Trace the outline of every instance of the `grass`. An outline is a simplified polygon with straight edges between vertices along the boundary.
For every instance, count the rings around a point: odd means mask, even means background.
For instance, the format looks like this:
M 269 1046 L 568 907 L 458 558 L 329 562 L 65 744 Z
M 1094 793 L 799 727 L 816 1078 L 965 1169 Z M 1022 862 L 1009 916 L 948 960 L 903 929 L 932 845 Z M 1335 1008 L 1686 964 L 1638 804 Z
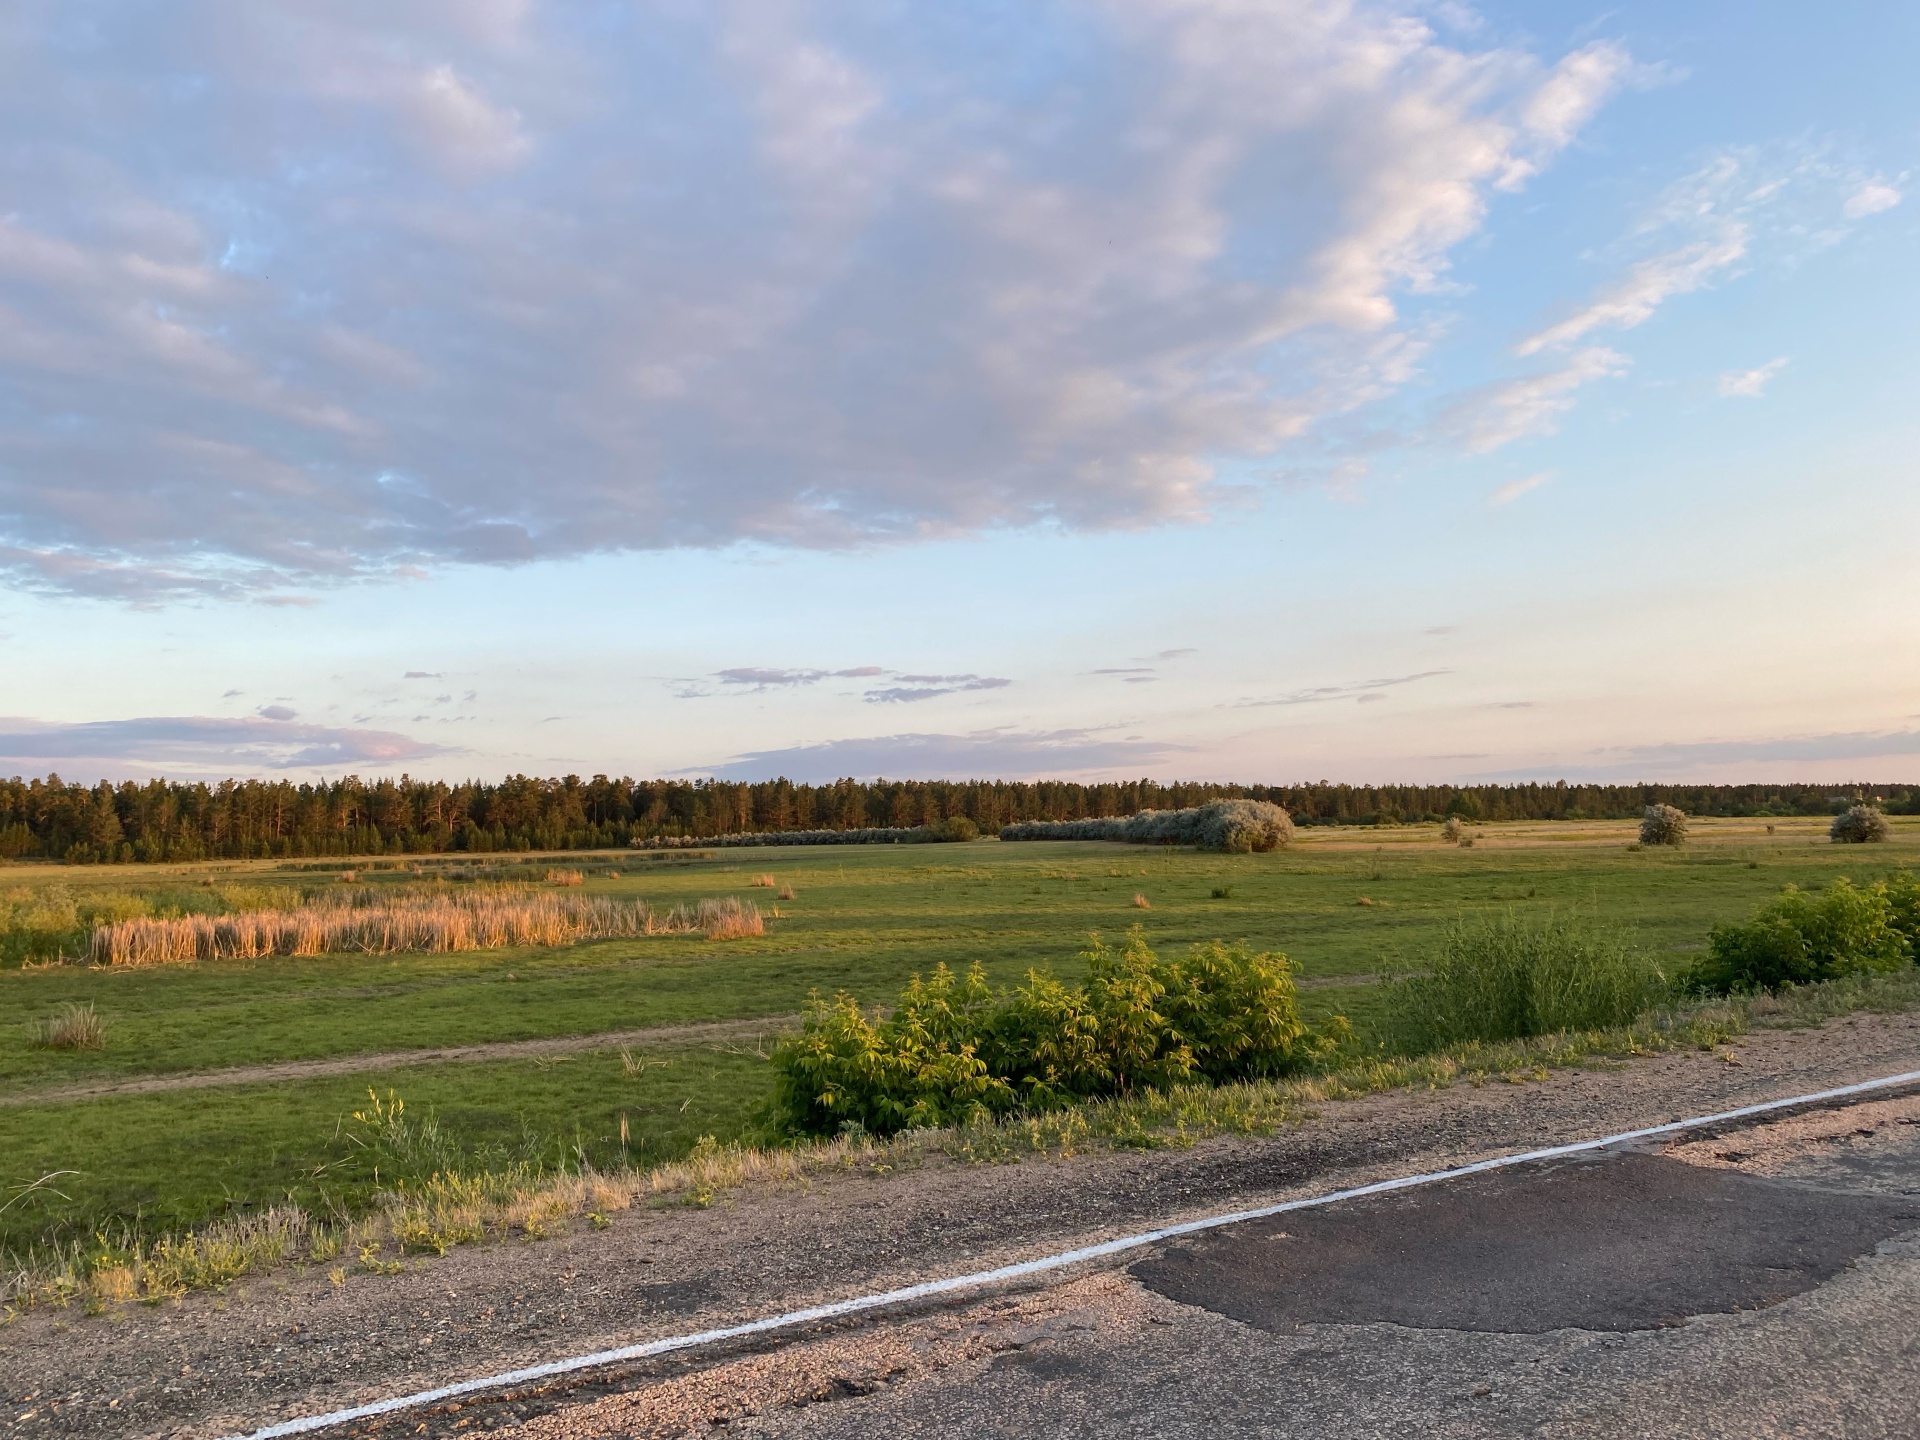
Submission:
M 495 951 L 224 960 L 139 969 L 57 965 L 0 969 L 0 1097 L 238 1066 L 795 1014 L 811 989 L 890 997 L 917 971 L 981 960 L 994 983 L 1016 982 L 1031 965 L 1070 971 L 1090 929 L 1115 936 L 1137 920 L 1160 948 L 1223 937 L 1292 956 L 1307 1020 L 1345 1012 L 1365 1035 L 1381 1035 L 1392 987 L 1365 984 L 1383 968 L 1429 969 L 1449 927 L 1464 915 L 1595 912 L 1676 969 L 1697 955 L 1712 925 L 1745 919 L 1789 882 L 1818 887 L 1839 874 L 1863 881 L 1917 863 L 1920 824 L 1897 818 L 1888 845 L 1830 846 L 1823 821 L 1695 822 L 1686 848 L 1628 851 L 1635 824 L 1476 826 L 1471 850 L 1440 843 L 1438 827 L 1306 831 L 1284 852 L 1237 857 L 1066 843 L 811 848 L 733 852 L 565 857 L 584 881 L 554 897 L 641 900 L 661 914 L 715 896 L 746 901 L 769 866 L 781 879 L 781 917 L 722 947 L 694 933 Z M 0 1106 L 0 1247 L 88 1244 L 96 1231 L 151 1245 L 196 1227 L 241 1226 L 291 1204 L 310 1218 L 372 1223 L 382 1188 L 340 1148 L 341 1125 L 374 1086 L 434 1120 L 476 1164 L 533 1166 L 527 1186 L 580 1166 L 621 1173 L 620 1114 L 626 1112 L 626 1162 L 646 1176 L 683 1162 L 705 1135 L 722 1150 L 749 1141 L 772 1078 L 758 1053 L 629 1043 L 633 1074 L 615 1044 L 539 1065 L 527 1060 L 384 1067 L 348 1076 Z M 57 927 L 64 917 L 201 905 L 200 914 L 291 902 L 341 884 L 337 867 L 257 864 L 88 870 L 30 865 L 0 866 L 0 899 Z M 89 1005 L 110 1040 L 103 1049 L 47 1049 L 30 1043 L 28 1022 Z M 553 858 L 423 868 L 489 882 L 542 882 Z M 374 899 L 423 882 L 404 864 L 359 864 L 354 882 Z
M 10 1315 L 31 1304 L 80 1304 L 92 1314 L 129 1300 L 160 1301 L 290 1262 L 317 1264 L 344 1258 L 359 1271 L 397 1274 L 412 1256 L 514 1235 L 536 1239 L 566 1232 L 582 1221 L 597 1227 L 636 1203 L 710 1205 L 721 1193 L 753 1185 L 791 1185 L 833 1172 L 896 1173 L 941 1158 L 962 1163 L 1002 1163 L 1102 1149 L 1180 1149 L 1219 1135 L 1263 1135 L 1309 1117 L 1318 1104 L 1397 1090 L 1545 1080 L 1555 1070 L 1681 1050 L 1711 1050 L 1755 1027 L 1805 1026 L 1857 1011 L 1900 1011 L 1920 1007 L 1920 970 L 1891 976 L 1852 977 L 1790 992 L 1649 1013 L 1628 1025 L 1458 1046 L 1417 1057 L 1363 1056 L 1311 1077 L 1146 1091 L 1032 1116 L 984 1119 L 953 1129 L 908 1131 L 882 1141 L 860 1133 L 772 1148 L 702 1133 L 677 1160 L 601 1169 L 581 1152 L 548 1172 L 523 1159 L 477 1169 L 434 1113 L 423 1122 L 392 1094 L 374 1093 L 350 1115 L 363 1167 L 382 1157 L 399 1161 L 399 1172 L 357 1213 L 322 1218 L 295 1202 L 229 1215 L 193 1231 L 149 1235 L 131 1227 L 14 1256 L 0 1282 L 0 1303 Z M 623 1053 L 627 1076 L 646 1071 Z
M 1397 1053 L 1414 1056 L 1469 1041 L 1497 1041 L 1623 1025 L 1670 997 L 1674 982 L 1623 933 L 1585 917 L 1561 913 L 1529 918 L 1510 912 L 1454 921 L 1438 940 L 1426 970 L 1396 978 L 1383 998 L 1382 1039 Z

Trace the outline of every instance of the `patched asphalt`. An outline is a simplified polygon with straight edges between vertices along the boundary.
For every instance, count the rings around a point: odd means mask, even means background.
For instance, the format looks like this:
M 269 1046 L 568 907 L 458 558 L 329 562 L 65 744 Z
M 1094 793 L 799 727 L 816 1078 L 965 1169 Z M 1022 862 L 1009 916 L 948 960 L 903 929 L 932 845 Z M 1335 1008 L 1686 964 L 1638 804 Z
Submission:
M 1410 1327 L 1531 1334 L 1566 1328 L 1619 1332 L 1671 1326 L 1697 1315 L 1759 1309 L 1818 1286 L 1885 1239 L 1920 1226 L 1920 1202 L 1703 1168 L 1653 1154 L 1617 1152 L 1514 1168 L 1244 1224 L 1206 1234 L 1132 1267 L 1132 1275 L 1157 1293 L 1267 1331 L 1295 1333 L 1304 1325 L 1385 1323 Z

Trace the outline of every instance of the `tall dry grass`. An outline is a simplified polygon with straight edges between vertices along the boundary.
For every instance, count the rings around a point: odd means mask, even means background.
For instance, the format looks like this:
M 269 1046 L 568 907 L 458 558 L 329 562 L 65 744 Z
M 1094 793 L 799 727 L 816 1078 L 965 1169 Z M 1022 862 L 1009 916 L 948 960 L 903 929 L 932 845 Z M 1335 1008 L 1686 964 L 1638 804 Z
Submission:
M 34 1048 L 65 1049 L 101 1049 L 105 1043 L 105 1023 L 91 1002 L 67 1002 L 54 1017 L 30 1021 L 27 1026 L 28 1044 Z
M 252 911 L 233 915 L 127 919 L 100 926 L 93 932 L 90 953 L 93 964 L 132 967 L 209 960 L 347 954 L 442 953 L 523 946 L 560 946 L 584 941 L 667 934 L 704 933 L 712 940 L 764 934 L 764 921 L 757 907 L 732 899 L 704 900 L 657 915 L 639 900 L 541 894 L 495 893 L 410 899 L 360 906 L 326 903 L 292 909 Z

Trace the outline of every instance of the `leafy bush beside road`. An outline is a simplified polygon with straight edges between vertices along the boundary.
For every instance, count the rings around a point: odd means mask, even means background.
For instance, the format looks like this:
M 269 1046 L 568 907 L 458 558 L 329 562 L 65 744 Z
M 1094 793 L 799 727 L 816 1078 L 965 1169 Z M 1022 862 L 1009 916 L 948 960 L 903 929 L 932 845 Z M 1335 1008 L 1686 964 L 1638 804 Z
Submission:
M 1017 987 L 994 989 L 977 964 L 961 977 L 941 965 L 928 980 L 916 977 L 885 1019 L 843 992 L 828 1000 L 813 996 L 800 1032 L 774 1051 L 776 1124 L 791 1134 L 831 1134 L 847 1129 L 887 1135 L 902 1129 L 944 1125 L 1202 1079 L 1217 1082 L 1278 1076 L 1324 1058 L 1351 1034 L 1343 1018 L 1314 1031 L 1300 1017 L 1287 958 L 1217 941 L 1193 946 L 1184 958 L 1163 961 L 1136 927 L 1118 951 L 1095 938 L 1086 953 L 1087 978 L 1077 985 L 1035 970 Z
M 1687 977 L 1692 989 L 1719 994 L 1777 989 L 1855 975 L 1893 972 L 1913 963 L 1920 950 L 1920 882 L 1906 872 L 1860 888 L 1841 876 L 1816 893 L 1789 886 L 1749 923 L 1715 927 L 1709 935 L 1709 953 Z

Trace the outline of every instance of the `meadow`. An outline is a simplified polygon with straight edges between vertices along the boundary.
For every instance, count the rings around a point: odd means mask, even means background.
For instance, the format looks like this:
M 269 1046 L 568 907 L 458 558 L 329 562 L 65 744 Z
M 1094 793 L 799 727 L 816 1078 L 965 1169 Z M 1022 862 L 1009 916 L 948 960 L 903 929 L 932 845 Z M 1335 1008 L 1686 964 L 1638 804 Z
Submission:
M 979 962 L 996 985 L 1017 981 L 1033 966 L 1073 975 L 1090 931 L 1118 941 L 1133 924 L 1165 951 L 1219 938 L 1290 956 L 1307 1020 L 1348 1015 L 1365 1042 L 1380 1013 L 1379 972 L 1423 968 L 1462 915 L 1580 913 L 1617 927 L 1676 968 L 1700 952 L 1710 926 L 1745 919 L 1783 887 L 1920 868 L 1920 821 L 1898 817 L 1887 845 L 1829 845 L 1825 819 L 1699 820 L 1684 849 L 1636 849 L 1632 822 L 1543 822 L 1473 826 L 1470 848 L 1441 844 L 1438 826 L 1311 828 L 1274 854 L 1221 855 L 1080 841 L 582 854 L 470 865 L 392 861 L 343 866 L 263 862 L 93 868 L 40 863 L 0 866 L 0 914 L 216 911 L 219 894 L 288 905 L 353 886 L 364 905 L 424 884 L 543 882 L 555 862 L 581 872 L 565 893 L 670 910 L 714 899 L 753 902 L 769 915 L 763 934 L 716 941 L 699 932 L 632 934 L 565 945 L 383 954 L 272 955 L 129 967 L 63 963 L 0 968 L 0 1247 L 15 1254 L 104 1232 L 158 1235 L 291 1200 L 318 1216 L 351 1217 L 384 1183 L 351 1118 L 374 1091 L 435 1124 L 443 1163 L 458 1169 L 642 1168 L 684 1157 L 708 1135 L 723 1143 L 757 1135 L 773 1085 L 767 1051 L 815 990 L 889 1002 L 913 974 Z M 72 1005 L 91 1006 L 105 1026 L 101 1048 L 55 1049 L 33 1043 L 34 1024 Z M 529 1041 L 569 1042 L 564 1052 L 432 1059 L 412 1052 Z M 270 1067 L 329 1061 L 328 1072 L 275 1074 Z M 734 1021 L 722 1034 L 671 1028 Z

